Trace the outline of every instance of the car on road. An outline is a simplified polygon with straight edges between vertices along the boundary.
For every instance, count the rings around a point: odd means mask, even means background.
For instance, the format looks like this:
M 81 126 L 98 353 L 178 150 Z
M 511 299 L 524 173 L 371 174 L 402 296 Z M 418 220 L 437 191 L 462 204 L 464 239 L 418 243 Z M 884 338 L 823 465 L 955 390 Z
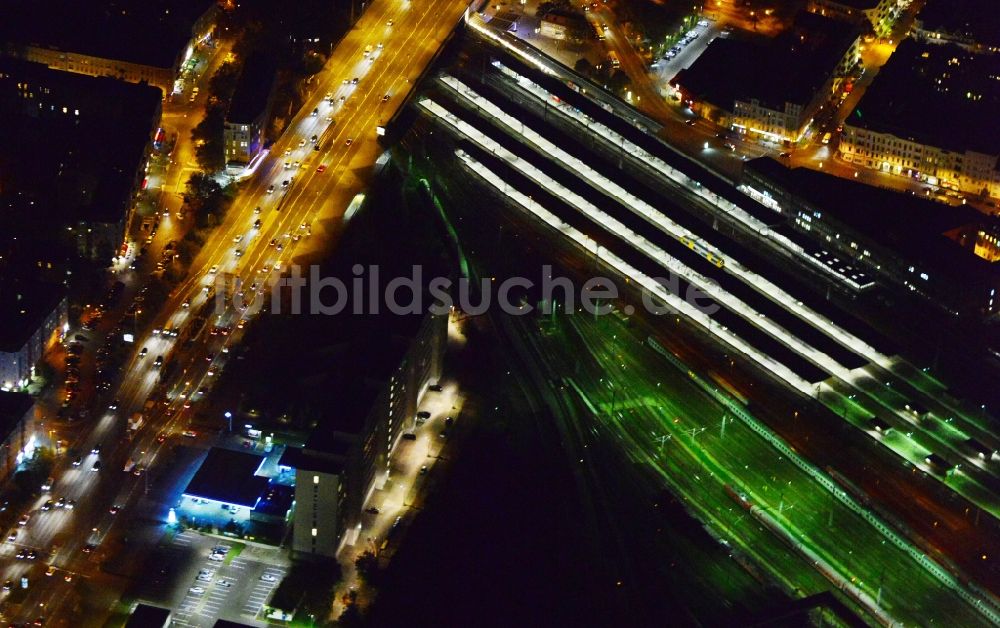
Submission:
M 225 559 L 225 555 L 218 554 L 214 553 L 211 553 L 208 558 L 213 561 L 220 562 L 224 560 Z
M 413 441 L 417 440 L 417 438 L 416 434 L 407 432 L 409 433 L 404 433 L 402 437 L 405 440 L 409 440 Z
M 282 181 L 282 188 L 286 188 L 289 186 L 290 182 L 290 180 L 288 179 Z
M 48 500 L 42 505 L 41 510 L 46 512 L 50 510 L 54 507 L 54 503 L 52 499 Z
M 216 584 L 226 588 L 230 588 L 232 586 L 232 582 L 224 579 L 220 579 L 216 581 Z
M 432 414 L 428 411 L 418 411 L 416 414 L 417 419 L 426 421 L 426 420 L 430 419 L 431 415 Z
M 204 573 L 199 573 L 195 579 L 202 582 L 206 582 L 210 583 L 214 576 L 214 571 L 208 571 L 204 570 L 203 569 Z
M 243 234 L 237 234 L 233 239 L 233 243 L 237 244 L 241 242 L 243 238 Z
M 91 468 L 92 473 L 93 472 L 97 472 L 99 471 L 101 467 L 101 462 L 99 461 L 95 461 Z
M 443 388 L 440 384 L 432 384 L 428 387 L 430 391 L 438 392 L 442 392 Z
M 82 548 L 82 552 L 86 554 L 92 553 L 96 548 L 96 545 L 92 543 L 88 543 Z
M 155 359 L 154 364 L 153 363 L 154 368 L 159 368 L 162 366 L 163 362 L 163 356 L 161 355 Z
M 218 272 L 219 268 L 217 265 L 213 265 L 209 270 L 209 274 L 215 274 Z
M 15 542 L 17 538 L 17 529 L 12 529 L 8 535 L 7 538 L 8 542 Z
M 272 583 L 277 581 L 277 579 L 274 575 L 267 573 L 265 573 L 260 576 L 260 580 L 267 582 Z
M 390 98 L 390 94 L 386 94 L 381 98 L 381 102 L 383 103 L 388 102 Z
M 325 171 L 326 169 L 326 165 L 324 164 L 320 164 L 317 168 L 317 172 L 320 173 L 326 172 Z
M 358 77 L 354 77 L 351 81 L 352 86 L 353 85 L 357 85 L 359 83 L 359 79 Z
M 189 308 L 191 303 L 190 298 L 186 299 L 182 302 L 182 307 L 185 308 Z
M 23 514 L 18 521 L 18 525 L 24 527 L 22 526 L 26 526 L 30 519 L 30 515 L 28 514 Z
M 3 591 L 8 592 L 12 590 L 13 586 L 13 584 L 12 580 L 8 580 L 4 582 L 3 587 Z
M 56 571 L 56 567 L 53 565 L 49 565 L 45 573 L 46 576 L 50 576 L 54 575 Z
M 347 138 L 345 144 L 345 145 L 349 147 L 350 146 L 353 144 L 353 138 Z
M 110 515 L 116 515 L 120 511 L 120 507 L 117 505 L 112 505 L 109 510 Z
M 144 347 L 140 350 L 139 354 L 139 358 L 142 358 L 146 356 L 148 352 L 148 348 Z
M 91 451 L 91 453 L 95 455 L 99 455 L 102 450 L 102 446 L 99 442 L 98 444 L 95 444 Z
M 72 466 L 77 467 L 81 465 L 82 463 L 82 457 L 78 457 L 72 462 Z
M 365 509 L 365 513 L 376 515 L 380 513 L 379 509 L 375 507 L 370 507 Z
M 115 399 L 109 404 L 108 409 L 111 410 L 117 410 L 119 403 L 118 399 Z
M 269 194 L 273 193 L 275 188 L 273 184 L 268 186 L 266 193 Z
M 234 256 L 238 258 L 243 256 L 243 249 L 238 248 L 234 250 Z
M 186 430 L 182 432 L 182 436 L 189 438 L 195 438 L 197 437 L 197 433 L 193 431 L 189 430 Z
M 205 593 L 205 588 L 200 586 L 194 586 L 189 589 L 190 593 L 197 595 L 201 595 Z

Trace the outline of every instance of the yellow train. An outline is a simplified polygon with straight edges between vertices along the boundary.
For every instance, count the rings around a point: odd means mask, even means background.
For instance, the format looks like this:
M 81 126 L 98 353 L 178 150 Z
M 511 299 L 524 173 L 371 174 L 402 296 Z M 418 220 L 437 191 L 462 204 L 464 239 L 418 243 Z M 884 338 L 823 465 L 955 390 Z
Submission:
M 682 243 L 703 257 L 718 268 L 725 268 L 725 260 L 711 251 L 696 237 L 691 237 L 681 236 Z

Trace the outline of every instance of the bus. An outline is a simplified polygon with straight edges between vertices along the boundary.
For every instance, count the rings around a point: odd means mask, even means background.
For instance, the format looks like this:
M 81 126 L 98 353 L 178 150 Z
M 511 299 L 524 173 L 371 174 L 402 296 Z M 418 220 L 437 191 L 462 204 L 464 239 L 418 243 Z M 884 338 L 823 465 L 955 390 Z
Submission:
M 613 68 L 620 68 L 620 61 L 616 52 L 614 51 L 609 51 L 609 57 L 610 61 Z

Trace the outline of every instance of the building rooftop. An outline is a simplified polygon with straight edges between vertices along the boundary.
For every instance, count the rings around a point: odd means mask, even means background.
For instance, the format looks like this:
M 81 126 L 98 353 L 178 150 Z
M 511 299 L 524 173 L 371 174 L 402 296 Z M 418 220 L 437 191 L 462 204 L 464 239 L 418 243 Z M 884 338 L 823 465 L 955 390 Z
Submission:
M 247 452 L 213 447 L 184 491 L 185 495 L 212 500 L 227 504 L 249 507 L 253 508 L 269 484 L 267 478 L 255 475 L 256 471 L 264 461 L 263 457 Z
M 1000 264 L 992 263 L 976 255 L 969 245 L 962 246 L 963 235 L 978 231 L 1000 232 L 1000 221 L 965 206 L 944 206 L 937 202 L 836 177 L 805 168 L 789 168 L 771 158 L 758 158 L 745 163 L 745 168 L 776 183 L 848 227 L 886 248 L 899 253 L 906 260 L 925 261 L 928 268 L 936 269 L 961 281 L 983 277 L 1000 278 Z
M 34 405 L 34 400 L 28 393 L 0 391 L 0 440 L 4 440 L 18 425 L 24 416 L 31 410 Z
M 65 289 L 61 286 L 34 280 L 28 281 L 17 281 L 9 279 L 0 281 L 0 352 L 11 353 L 17 352 L 24 346 L 46 318 L 56 309 L 65 295 Z
M 251 124 L 265 112 L 275 80 L 277 66 L 273 57 L 257 50 L 246 58 L 231 100 L 225 122 L 236 124 Z
M 357 440 L 353 437 L 344 433 L 328 432 L 319 427 L 313 431 L 309 440 L 304 448 L 287 447 L 280 460 L 279 465 L 298 470 L 313 471 L 335 475 L 341 473 L 347 464 L 351 449 Z
M 45 219 L 62 226 L 79 222 L 119 222 L 130 201 L 135 175 L 144 158 L 160 115 L 162 93 L 154 87 L 128 83 L 105 77 L 98 78 L 48 69 L 44 65 L 8 58 L 0 58 L 0 115 L 5 121 L 0 131 L 0 208 L 16 203 L 35 203 L 36 209 L 20 230 L 31 235 L 36 229 L 42 211 Z M 5 218 L 7 233 L 20 231 L 13 214 Z
M 997 123 L 997 113 L 1000 109 L 1000 55 L 970 53 L 957 45 L 938 45 L 905 40 L 898 47 L 885 66 L 881 69 L 853 112 L 846 120 L 847 124 L 957 152 L 972 150 L 990 155 L 1000 155 L 1000 127 Z
M 735 100 L 747 101 L 756 100 L 771 109 L 784 110 L 786 102 L 804 105 L 811 101 L 855 41 L 860 32 L 856 26 L 807 12 L 798 15 L 792 28 L 772 40 L 763 42 L 721 37 L 714 39 L 692 66 L 681 71 L 671 82 L 682 87 L 697 98 L 731 109 Z
M 172 68 L 190 39 L 193 25 L 214 3 L 210 0 L 114 0 L 98 3 L 76 2 L 68 0 L 0 0 L 0 13 L 4 18 L 0 23 L 0 40 L 14 45 L 31 45 L 163 68 Z
M 139 603 L 126 622 L 123 628 L 160 628 L 169 624 L 172 612 L 168 609 L 154 606 L 147 604 Z
M 863 10 L 868 10 L 877 8 L 881 1 L 882 0 L 826 0 L 826 2 L 837 4 L 854 9 Z
M 970 43 L 974 42 L 990 47 L 1000 46 L 1000 14 L 995 0 L 929 0 L 917 16 L 917 21 L 924 30 L 951 34 Z

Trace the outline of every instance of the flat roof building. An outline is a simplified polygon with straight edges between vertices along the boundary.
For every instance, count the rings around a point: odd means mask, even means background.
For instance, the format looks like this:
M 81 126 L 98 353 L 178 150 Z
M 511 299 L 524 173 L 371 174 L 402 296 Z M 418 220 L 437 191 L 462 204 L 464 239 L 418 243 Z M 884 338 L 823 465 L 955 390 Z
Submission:
M 171 622 L 172 612 L 168 609 L 139 602 L 124 625 L 124 628 L 167 628 Z
M 303 449 L 287 448 L 279 464 L 295 471 L 295 498 L 293 550 L 300 553 L 334 557 L 343 543 L 355 541 L 349 534 L 360 520 L 362 507 L 369 493 L 384 482 L 388 472 L 389 455 L 405 431 L 415 424 L 417 401 L 429 384 L 440 378 L 447 331 L 447 316 L 428 313 L 421 317 L 396 317 L 395 334 L 386 334 L 384 327 L 369 327 L 352 342 L 352 380 L 341 385 L 327 417 L 318 424 Z
M 925 296 L 932 303 L 958 315 L 988 316 L 1000 310 L 1000 221 L 965 206 L 947 207 L 933 201 L 832 176 L 805 168 L 789 168 L 770 157 L 748 161 L 744 166 L 743 183 L 768 194 L 775 202 L 775 207 L 788 218 L 790 225 L 866 269 L 882 283 Z
M 823 17 L 815 13 L 803 12 L 798 15 L 792 28 L 772 40 L 763 43 L 723 37 L 713 40 L 692 66 L 681 71 L 671 82 L 683 99 L 701 116 L 759 139 L 780 142 L 797 142 L 815 115 L 833 95 L 843 79 L 860 62 L 859 29 L 854 25 Z
M 209 500 L 222 504 L 252 509 L 257 503 L 269 483 L 267 478 L 255 475 L 265 459 L 253 453 L 212 447 L 208 454 L 184 491 L 185 496 Z
M 928 43 L 948 43 L 961 45 L 971 51 L 993 53 L 1000 52 L 1000 14 L 995 0 L 928 0 L 917 16 L 914 25 L 914 35 Z
M 60 338 L 65 331 L 68 318 L 66 291 L 64 286 L 26 279 L 19 281 L 12 279 L 0 280 L 0 389 L 9 390 L 25 388 L 33 377 L 35 367 L 42 358 L 48 344 Z
M 277 66 L 273 58 L 265 53 L 258 51 L 248 56 L 244 64 L 225 117 L 224 126 L 225 156 L 227 164 L 244 165 L 251 162 L 261 151 L 266 142 L 266 132 L 274 97 L 274 91 Z
M 31 2 L 0 0 L 0 40 L 6 44 L 7 53 L 60 70 L 93 76 L 109 76 L 133 83 L 145 82 L 168 94 L 173 91 L 180 66 L 192 53 L 194 44 L 211 34 L 219 7 L 213 0 L 121 0 L 100 4 L 54 0 L 35 0 Z
M 0 240 L 19 237 L 33 244 L 30 253 L 40 261 L 47 250 L 65 245 L 80 257 L 109 263 L 122 247 L 126 227 L 137 193 L 141 190 L 154 135 L 160 123 L 161 99 L 159 90 L 148 86 L 130 84 L 108 78 L 96 78 L 50 70 L 43 65 L 10 58 L 0 58 L 0 113 L 5 123 L 0 126 L 0 206 L 20 211 L 5 212 L 5 228 Z M 39 231 L 40 222 L 53 226 L 51 230 Z M 25 150 L 32 146 L 44 146 L 44 150 Z
M 35 409 L 34 398 L 25 393 L 17 392 L 0 391 L 0 482 L 4 482 L 11 477 L 16 470 L 18 464 L 31 447 L 31 434 Z
M 846 120 L 839 149 L 845 160 L 858 165 L 918 180 L 973 195 L 1000 197 L 1000 127 L 997 123 L 997 113 L 1000 109 L 1000 55 L 972 53 L 956 45 L 937 45 L 908 40 L 900 44 Z
M 807 6 L 808 10 L 824 16 L 853 22 L 871 30 L 877 36 L 882 37 L 891 33 L 892 28 L 905 4 L 899 0 L 809 0 Z

